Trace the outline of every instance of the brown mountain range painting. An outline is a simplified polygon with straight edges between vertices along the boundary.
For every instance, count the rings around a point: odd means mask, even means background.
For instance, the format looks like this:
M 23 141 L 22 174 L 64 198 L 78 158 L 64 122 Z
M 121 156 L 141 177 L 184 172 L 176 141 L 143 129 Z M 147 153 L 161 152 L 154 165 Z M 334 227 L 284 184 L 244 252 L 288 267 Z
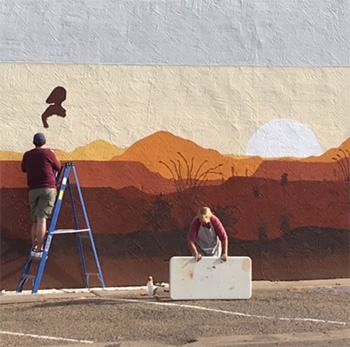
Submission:
M 251 257 L 253 262 L 253 279 L 278 280 L 290 280 L 345 277 L 349 276 L 350 198 L 350 137 L 337 148 L 330 149 L 320 156 L 301 159 L 287 157 L 283 158 L 265 159 L 258 156 L 244 156 L 224 155 L 215 150 L 202 148 L 195 143 L 167 132 L 161 131 L 142 139 L 123 150 L 104 141 L 98 141 L 79 148 L 70 153 L 55 149 L 56 156 L 63 162 L 73 160 L 76 166 L 96 244 L 107 286 L 144 284 L 148 274 L 152 274 L 157 282 L 168 282 L 168 261 L 174 255 L 190 255 L 186 239 L 189 225 L 199 206 L 209 206 L 221 220 L 229 235 L 229 255 L 243 255 Z M 30 223 L 27 199 L 26 177 L 20 170 L 21 153 L 1 151 L 0 156 L 1 218 L 2 252 L 1 289 L 12 290 L 16 288 L 30 245 Z M 41 287 L 79 287 L 83 285 L 75 237 L 56 235 Z M 69 203 L 64 201 L 58 224 L 59 229 L 73 227 Z M 87 261 L 87 266 L 93 267 L 92 254 Z M 92 278 L 90 285 L 98 285 L 99 281 Z M 103 159 L 98 158 L 104 152 Z

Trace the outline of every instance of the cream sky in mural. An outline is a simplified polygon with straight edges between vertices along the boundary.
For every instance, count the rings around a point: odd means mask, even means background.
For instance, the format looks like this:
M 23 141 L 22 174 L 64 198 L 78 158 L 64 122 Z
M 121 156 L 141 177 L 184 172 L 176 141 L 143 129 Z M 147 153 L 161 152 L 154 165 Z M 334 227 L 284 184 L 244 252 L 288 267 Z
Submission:
M 350 136 L 349 110 L 350 68 L 244 67 L 127 66 L 109 65 L 0 64 L 0 82 L 2 90 L 1 121 L 2 125 L 0 150 L 22 152 L 32 146 L 32 134 L 39 131 L 47 134 L 49 147 L 72 152 L 76 147 L 88 144 L 98 139 L 102 139 L 122 148 L 128 147 L 138 140 L 160 130 L 164 130 L 193 141 L 202 147 L 215 149 L 224 154 L 280 156 L 290 156 L 303 157 L 320 154 L 330 148 L 338 146 Z M 66 118 L 54 116 L 48 118 L 49 128 L 45 130 L 40 117 L 48 105 L 44 102 L 56 86 L 64 86 L 68 95 L 62 105 L 66 110 Z M 271 149 L 285 146 L 285 151 Z M 260 150 L 263 141 L 267 151 Z M 267 143 L 274 144 L 268 151 Z

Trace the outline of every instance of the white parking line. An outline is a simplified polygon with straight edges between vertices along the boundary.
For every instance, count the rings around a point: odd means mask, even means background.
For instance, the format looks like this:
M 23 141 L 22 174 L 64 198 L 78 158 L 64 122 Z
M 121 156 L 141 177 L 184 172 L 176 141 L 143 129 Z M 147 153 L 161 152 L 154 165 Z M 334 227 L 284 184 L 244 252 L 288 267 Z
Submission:
M 16 332 L 4 331 L 0 331 L 0 334 L 5 334 L 15 336 L 29 337 L 41 339 L 52 340 L 66 341 L 71 342 L 75 342 L 91 344 L 93 343 L 93 341 L 85 340 L 80 340 L 67 338 L 55 337 L 42 335 L 30 334 L 20 333 Z
M 229 311 L 198 306 L 184 304 L 168 303 L 148 301 L 143 301 L 135 299 L 129 299 L 107 298 L 99 298 L 98 300 L 112 301 L 127 302 L 141 303 L 143 304 L 164 306 L 168 306 L 186 308 L 199 310 L 213 312 L 221 313 L 231 315 L 247 317 L 273 320 L 292 321 L 299 321 L 310 322 L 331 324 L 344 325 L 348 325 L 348 322 L 326 320 L 310 318 L 294 318 L 280 317 L 257 315 Z
M 342 325 L 349 325 L 349 323 L 340 321 L 335 321 L 319 319 L 309 318 L 295 318 L 279 317 L 259 315 L 250 314 L 238 312 L 235 312 L 199 306 L 184 304 L 171 303 L 148 301 L 133 299 L 109 298 L 104 298 L 100 297 L 95 300 L 124 302 L 137 303 L 141 304 L 163 306 L 185 308 L 218 313 L 230 315 L 246 317 L 264 319 L 272 320 L 291 321 L 298 321 L 320 323 Z M 0 334 L 3 334 L 15 336 L 29 337 L 33 338 L 51 340 L 73 342 L 91 344 L 95 341 L 86 340 L 82 340 L 67 338 L 32 334 L 28 334 L 16 332 L 4 331 L 0 331 Z

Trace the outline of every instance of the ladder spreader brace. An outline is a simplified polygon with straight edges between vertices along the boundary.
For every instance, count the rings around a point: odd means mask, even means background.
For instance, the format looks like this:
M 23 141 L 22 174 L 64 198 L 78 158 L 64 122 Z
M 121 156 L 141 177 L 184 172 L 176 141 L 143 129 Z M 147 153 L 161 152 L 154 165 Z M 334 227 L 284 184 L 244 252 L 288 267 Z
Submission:
M 60 234 L 66 234 L 75 233 L 77 237 L 78 246 L 82 269 L 85 288 L 89 288 L 88 279 L 91 274 L 86 271 L 85 261 L 81 239 L 81 233 L 88 233 L 92 249 L 98 272 L 97 275 L 101 283 L 102 288 L 105 289 L 105 284 L 98 257 L 85 206 L 74 163 L 70 162 L 64 164 L 57 176 L 57 182 L 60 182 L 60 186 L 55 204 L 49 229 L 46 236 L 42 257 L 39 259 L 32 257 L 33 248 L 31 248 L 26 262 L 16 291 L 21 293 L 27 280 L 32 280 L 33 282 L 32 293 L 37 293 L 39 289 L 50 248 L 52 241 L 53 235 Z M 60 211 L 64 194 L 67 187 L 68 188 L 75 229 L 55 229 Z M 79 197 L 81 206 L 85 220 L 86 228 L 79 230 L 77 215 L 73 197 L 72 189 L 69 178 L 71 173 L 73 173 L 75 182 Z M 28 275 L 33 260 L 40 260 L 36 275 Z

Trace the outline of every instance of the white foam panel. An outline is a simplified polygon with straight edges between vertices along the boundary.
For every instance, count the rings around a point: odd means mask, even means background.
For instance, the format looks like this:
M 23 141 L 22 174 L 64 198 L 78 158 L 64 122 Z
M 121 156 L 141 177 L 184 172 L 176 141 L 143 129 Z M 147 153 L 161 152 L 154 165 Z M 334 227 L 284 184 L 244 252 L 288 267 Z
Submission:
M 170 297 L 174 300 L 221 299 L 249 299 L 252 294 L 252 260 L 248 257 L 229 257 L 226 262 L 222 261 L 220 257 L 204 257 L 197 263 L 194 257 L 172 257 L 170 260 L 170 267 L 169 272 L 170 276 L 169 285 Z

